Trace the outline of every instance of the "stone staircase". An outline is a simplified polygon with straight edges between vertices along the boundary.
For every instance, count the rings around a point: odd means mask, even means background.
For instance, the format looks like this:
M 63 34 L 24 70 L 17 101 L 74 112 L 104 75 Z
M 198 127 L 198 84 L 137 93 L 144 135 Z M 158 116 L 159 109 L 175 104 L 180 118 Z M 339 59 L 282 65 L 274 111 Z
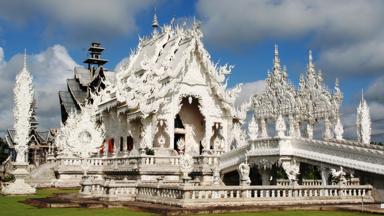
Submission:
M 34 168 L 31 170 L 29 179 L 26 180 L 27 183 L 38 188 L 47 187 L 53 187 L 56 180 L 55 172 L 55 168 L 58 164 L 55 162 L 49 162 L 44 164 L 43 164 L 38 167 Z

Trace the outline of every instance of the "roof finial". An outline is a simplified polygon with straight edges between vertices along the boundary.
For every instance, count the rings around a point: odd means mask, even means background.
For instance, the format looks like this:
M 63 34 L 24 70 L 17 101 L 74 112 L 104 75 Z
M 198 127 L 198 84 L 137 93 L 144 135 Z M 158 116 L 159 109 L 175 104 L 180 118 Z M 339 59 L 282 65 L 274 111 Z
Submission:
M 312 52 L 310 48 L 309 50 L 309 63 L 312 64 L 312 60 L 313 60 L 312 56 Z
M 279 45 L 275 44 L 274 57 L 274 68 L 276 69 L 280 69 L 280 62 L 279 55 L 278 46 Z
M 27 60 L 26 47 L 24 50 L 24 59 L 23 66 L 26 70 L 27 68 Z
M 156 11 L 156 6 L 154 9 L 154 15 L 152 25 L 153 29 L 153 33 L 155 33 L 155 35 L 158 31 L 158 25 L 159 27 Z

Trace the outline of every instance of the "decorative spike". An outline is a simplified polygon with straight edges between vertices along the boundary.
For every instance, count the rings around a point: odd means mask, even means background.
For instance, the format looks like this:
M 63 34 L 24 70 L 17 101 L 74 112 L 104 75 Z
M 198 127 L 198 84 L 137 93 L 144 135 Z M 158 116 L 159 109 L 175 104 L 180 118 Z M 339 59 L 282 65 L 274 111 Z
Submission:
M 310 48 L 309 51 L 309 63 L 312 63 L 313 60 L 312 56 L 312 52 Z
M 273 64 L 274 72 L 275 74 L 280 73 L 281 68 L 279 56 L 278 46 L 279 45 L 275 44 L 274 57 Z
M 24 50 L 24 57 L 23 68 L 27 69 L 27 60 L 26 47 Z
M 309 49 L 308 64 L 308 73 L 312 73 L 312 75 L 315 71 L 315 67 L 313 63 L 312 51 L 310 50 Z
M 362 92 L 362 97 L 359 105 L 357 109 L 357 118 L 356 122 L 357 126 L 357 133 L 359 142 L 361 142 L 365 144 L 369 144 L 371 139 L 371 121 L 369 108 L 367 103 L 364 98 L 363 91 Z
M 155 34 L 158 33 L 158 27 L 159 25 L 157 16 L 156 12 L 156 8 L 155 7 L 155 11 L 152 24 L 153 30 L 153 31 Z

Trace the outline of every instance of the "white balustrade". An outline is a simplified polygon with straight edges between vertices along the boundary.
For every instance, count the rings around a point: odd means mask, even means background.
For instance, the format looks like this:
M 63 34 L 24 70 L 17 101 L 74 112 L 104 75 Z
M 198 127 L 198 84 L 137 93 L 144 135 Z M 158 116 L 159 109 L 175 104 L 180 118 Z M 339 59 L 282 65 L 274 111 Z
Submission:
M 179 205 L 190 202 L 196 203 L 200 202 L 206 204 L 217 202 L 217 199 L 223 200 L 229 200 L 234 203 L 239 202 L 239 204 L 244 201 L 245 197 L 249 201 L 285 201 L 304 200 L 308 199 L 315 200 L 348 200 L 355 199 L 360 201 L 362 197 L 368 200 L 373 200 L 371 194 L 372 190 L 372 186 L 368 185 L 352 186 L 334 186 L 332 185 L 326 186 L 311 185 L 305 186 L 224 186 L 172 186 L 153 184 L 140 184 L 137 189 L 138 194 L 136 198 L 137 200 L 146 201 L 155 200 L 160 203 L 174 205 Z M 162 200 L 168 200 L 165 202 Z

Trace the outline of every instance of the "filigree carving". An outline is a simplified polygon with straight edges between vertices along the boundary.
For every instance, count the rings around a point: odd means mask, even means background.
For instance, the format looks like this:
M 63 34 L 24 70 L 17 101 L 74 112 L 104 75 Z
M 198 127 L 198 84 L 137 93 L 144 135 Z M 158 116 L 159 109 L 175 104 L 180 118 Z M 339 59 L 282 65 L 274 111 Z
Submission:
M 338 117 L 334 130 L 336 140 L 343 140 L 343 135 L 344 131 L 343 126 L 339 118 Z
M 251 181 L 250 176 L 249 178 L 250 171 L 250 167 L 248 163 L 247 162 L 243 162 L 239 165 L 238 170 L 240 178 L 240 181 L 241 185 L 250 185 Z
M 58 148 L 60 156 L 69 156 L 85 158 L 89 157 L 93 155 L 99 151 L 102 145 L 105 138 L 105 132 L 104 125 L 97 123 L 94 115 L 95 109 L 92 105 L 87 105 L 83 107 L 80 113 L 71 112 L 65 124 L 66 125 L 62 125 L 58 132 L 55 142 Z
M 194 162 L 192 156 L 188 154 L 182 154 L 184 155 L 180 156 L 179 164 L 180 170 L 182 174 L 182 178 L 183 180 L 187 180 L 190 179 L 189 174 L 190 173 L 193 171 L 193 166 Z
M 21 71 L 16 78 L 16 83 L 14 89 L 14 97 L 15 106 L 13 111 L 14 117 L 14 128 L 16 133 L 14 139 L 16 144 L 15 149 L 17 154 L 16 157 L 16 162 L 27 162 L 26 153 L 28 150 L 27 144 L 29 140 L 29 135 L 31 126 L 30 122 L 32 113 L 32 105 L 34 98 L 34 91 L 32 83 L 32 77 L 27 69 L 26 64 L 26 57 L 24 57 L 24 65 Z
M 257 123 L 254 117 L 252 117 L 251 120 L 248 125 L 248 135 L 251 141 L 252 140 L 256 140 L 258 136 L 258 134 L 259 128 Z
M 369 144 L 370 143 L 371 135 L 371 121 L 370 117 L 369 108 L 363 96 L 363 94 L 359 105 L 357 111 L 357 118 L 356 122 L 357 126 L 357 130 L 358 138 L 359 142 L 361 142 L 365 144 Z
M 295 130 L 290 129 L 289 135 L 300 136 L 297 124 L 311 122 L 307 129 L 307 135 L 312 140 L 313 123 L 328 119 L 335 122 L 339 114 L 339 109 L 343 97 L 339 87 L 338 79 L 336 80 L 335 91 L 331 92 L 324 84 L 321 72 L 316 70 L 315 66 L 312 61 L 312 54 L 310 50 L 306 75 L 301 75 L 298 89 L 295 88 L 288 79 L 286 68 L 281 68 L 278 50 L 276 45 L 272 72 L 269 72 L 266 80 L 266 90 L 261 94 L 256 95 L 252 97 L 252 105 L 255 117 L 261 121 L 270 120 L 277 120 L 279 115 L 290 118 L 294 118 L 293 121 L 289 120 L 290 128 L 296 128 Z M 326 138 L 331 137 L 330 134 L 326 134 Z

